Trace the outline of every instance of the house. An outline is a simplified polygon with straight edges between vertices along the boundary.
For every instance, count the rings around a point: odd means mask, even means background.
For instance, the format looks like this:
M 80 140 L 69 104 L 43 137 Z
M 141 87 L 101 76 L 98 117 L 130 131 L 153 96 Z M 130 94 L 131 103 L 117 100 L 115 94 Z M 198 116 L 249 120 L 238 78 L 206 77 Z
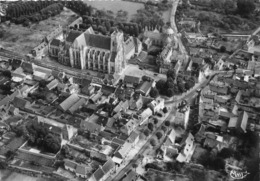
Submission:
M 108 178 L 115 169 L 115 164 L 112 159 L 108 159 L 101 168 L 101 165 L 92 175 L 89 179 L 89 181 L 103 181 L 107 179 L 105 178 Z
M 73 161 L 68 159 L 64 159 L 64 165 L 65 169 L 70 171 L 76 174 L 77 177 L 86 178 L 89 176 L 87 174 L 91 172 L 92 169 L 91 166 L 84 164 L 79 164 Z
M 142 94 L 140 95 L 146 96 L 148 95 L 152 87 L 153 83 L 152 81 L 145 81 L 143 82 L 137 86 L 136 90 L 135 90 L 136 92 Z
M 12 81 L 16 82 L 20 82 L 24 80 L 26 76 L 26 74 L 24 74 L 23 69 L 20 67 L 18 67 L 18 68 L 11 72 L 12 80 Z
M 92 95 L 91 97 L 90 95 L 89 102 L 90 102 L 94 104 L 95 104 L 99 101 L 101 100 L 103 93 L 101 92 L 97 92 L 97 93 Z
M 164 108 L 164 99 L 157 97 L 159 98 L 157 98 L 149 103 L 147 106 L 153 111 L 153 114 L 155 114 L 160 111 Z
M 141 120 L 140 125 L 141 125 L 146 121 L 150 118 L 149 117 L 153 115 L 153 111 L 149 108 L 147 108 L 140 114 L 140 118 Z
M 76 134 L 76 130 L 72 127 L 74 126 L 68 125 L 66 123 L 62 129 L 62 133 L 63 139 L 68 140 L 69 140 Z
M 22 110 L 24 110 L 30 103 L 30 102 L 24 99 L 19 97 L 15 97 L 13 101 L 12 102 L 13 106 L 18 108 Z
M 140 97 L 136 100 L 133 96 L 129 102 L 129 109 L 132 110 L 140 110 L 141 109 L 143 105 L 143 101 L 142 96 L 138 96 Z
M 179 154 L 176 159 L 177 161 L 182 163 L 183 162 L 189 162 L 196 147 L 196 145 L 194 143 L 194 138 L 192 134 L 190 133 L 189 133 L 182 139 L 182 143 L 181 141 L 180 145 L 182 149 L 180 153 Z
M 38 67 L 34 68 L 34 70 L 33 76 L 34 80 L 35 80 L 39 81 L 43 79 L 44 80 L 46 80 L 51 76 L 52 72 L 51 70 L 46 68 L 41 67 Z
M 66 111 L 71 107 L 77 102 L 80 100 L 80 99 L 77 94 L 73 94 L 71 95 L 66 99 L 59 105 L 59 109 L 60 109 L 65 112 Z
M 80 98 L 74 105 L 70 107 L 68 111 L 72 114 L 79 109 L 86 103 L 86 99 L 82 98 Z
M 120 180 L 123 181 L 136 181 L 137 180 L 139 176 L 135 171 L 131 170 Z
M 128 142 L 132 143 L 133 148 L 138 142 L 139 140 L 139 134 L 138 134 L 134 131 L 132 131 L 127 140 L 128 140 Z
M 130 87 L 126 87 L 128 88 L 125 88 L 124 93 L 126 99 L 130 100 L 134 94 L 134 89 Z
M 247 112 L 245 111 L 242 112 L 244 113 L 240 113 L 238 117 L 231 117 L 229 121 L 228 126 L 229 131 L 230 131 L 234 130 L 239 132 L 246 133 L 247 126 L 248 124 L 248 120 L 249 116 Z
M 9 114 L 15 116 L 19 115 L 19 108 L 17 108 L 11 105 L 9 108 Z
M 86 95 L 89 96 L 93 95 L 95 91 L 95 88 L 96 87 L 87 85 L 85 86 L 81 89 L 81 93 Z
M 77 177 L 86 178 L 89 176 L 87 174 L 91 172 L 92 169 L 91 166 L 84 164 L 77 164 L 75 171 Z
M 33 64 L 28 62 L 22 62 L 21 66 L 24 71 L 24 72 L 28 73 L 33 74 Z
M 125 83 L 127 87 L 134 87 L 138 85 L 140 83 L 141 79 L 140 77 L 133 76 L 129 75 L 125 75 L 124 79 L 124 83 Z
M 118 113 L 122 111 L 126 112 L 125 111 L 129 108 L 129 101 L 127 100 L 123 101 L 121 101 L 116 105 L 118 106 L 115 106 L 114 110 L 113 108 L 113 113 Z
M 138 123 L 135 119 L 129 119 L 126 124 L 121 127 L 120 130 L 121 132 L 127 135 L 130 135 L 130 132 L 131 134 L 136 127 L 137 127 Z
M 190 111 L 190 106 L 185 106 L 186 109 L 184 111 L 183 109 L 179 111 L 177 111 L 175 117 L 174 121 L 176 124 L 180 124 L 184 126 L 185 130 L 186 129 L 188 124 Z
M 27 86 L 29 85 L 25 85 L 23 86 L 19 89 L 20 93 L 20 94 L 23 98 L 27 97 L 29 92 L 31 91 L 31 87 Z
M 92 114 L 92 115 L 84 120 L 82 120 L 80 126 L 85 130 L 87 130 L 91 132 L 99 132 L 103 130 L 104 130 L 105 127 L 108 121 L 108 118 L 106 117 L 100 116 L 96 114 Z
M 45 86 L 48 88 L 46 89 L 51 90 L 57 87 L 59 83 L 60 82 L 56 79 L 53 80 Z
M 164 142 L 162 147 L 164 155 L 164 157 L 163 157 L 165 161 L 171 160 L 173 155 L 173 153 L 178 153 L 178 149 L 175 148 L 175 143 L 176 137 L 177 135 L 175 130 L 173 128 L 167 136 L 165 142 Z
M 75 172 L 76 166 L 77 168 L 77 163 L 73 161 L 68 159 L 64 159 L 64 165 L 65 169 L 71 171 L 71 172 Z
M 102 95 L 108 96 L 112 94 L 114 94 L 114 93 L 116 89 L 115 87 L 106 85 L 102 85 L 101 92 L 104 94 Z
M 112 159 L 115 163 L 120 164 L 122 163 L 124 159 L 128 154 L 129 152 L 132 148 L 132 143 L 128 142 L 125 142 L 115 153 Z

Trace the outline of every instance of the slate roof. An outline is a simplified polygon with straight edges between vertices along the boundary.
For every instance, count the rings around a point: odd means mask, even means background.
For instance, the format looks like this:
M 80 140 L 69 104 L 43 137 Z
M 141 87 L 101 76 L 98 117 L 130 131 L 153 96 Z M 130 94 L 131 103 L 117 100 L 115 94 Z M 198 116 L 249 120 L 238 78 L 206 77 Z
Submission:
M 50 44 L 52 46 L 57 46 L 57 48 L 60 44 L 60 40 L 56 39 L 53 39 Z
M 84 34 L 86 43 L 88 46 L 102 49 L 110 50 L 111 42 L 111 38 L 108 36 L 99 35 L 95 34 L 88 34 L 86 33 Z
M 66 41 L 72 43 L 73 43 L 76 38 L 82 34 L 82 32 L 77 31 L 73 30 L 72 31 L 71 30 L 66 38 Z
M 130 37 L 125 43 L 125 54 L 127 54 L 133 49 L 135 49 L 135 45 L 134 41 L 132 37 Z

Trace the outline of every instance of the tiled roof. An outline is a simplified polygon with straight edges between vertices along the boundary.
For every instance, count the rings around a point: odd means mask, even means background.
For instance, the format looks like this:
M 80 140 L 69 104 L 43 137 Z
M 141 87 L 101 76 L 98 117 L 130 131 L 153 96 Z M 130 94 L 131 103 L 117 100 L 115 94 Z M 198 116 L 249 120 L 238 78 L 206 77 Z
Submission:
M 15 97 L 12 103 L 13 103 L 14 106 L 19 108 L 23 108 L 24 110 L 26 103 L 27 105 L 28 101 L 22 98 L 16 97 Z
M 153 83 L 154 82 L 150 82 L 146 81 L 144 82 L 137 87 L 137 90 L 141 91 L 146 94 L 151 88 Z
M 103 165 L 102 170 L 103 170 L 105 174 L 107 173 L 115 167 L 115 163 L 111 160 L 113 159 L 108 159 L 108 161 Z
M 76 38 L 82 34 L 82 32 L 72 30 L 72 32 L 71 30 L 66 38 L 66 41 L 72 43 L 73 43 Z
M 126 83 L 138 84 L 140 81 L 140 77 L 131 76 L 129 75 L 125 75 L 124 80 Z
M 128 139 L 130 139 L 128 140 L 132 143 L 137 139 L 139 135 L 134 131 L 132 131 Z
M 108 36 L 99 35 L 95 34 L 88 34 L 86 33 L 84 34 L 86 43 L 88 46 L 102 49 L 110 50 L 111 42 L 111 38 Z
M 105 174 L 101 168 L 99 168 L 94 172 L 93 176 L 94 174 L 94 177 L 96 180 L 97 181 L 101 180 L 102 178 Z
M 27 62 L 23 62 L 21 66 L 25 72 L 32 73 L 33 73 L 33 68 L 32 64 Z
M 70 160 L 66 159 L 64 161 L 64 165 L 70 168 L 75 169 L 77 165 L 76 163 Z
M 66 111 L 72 106 L 80 99 L 76 94 L 73 94 L 70 96 L 60 104 L 60 107 L 65 111 Z
M 121 180 L 123 181 L 136 181 L 138 176 L 138 175 L 135 171 L 131 170 L 130 169 L 130 173 L 129 171 L 126 176 Z
M 148 53 L 144 51 L 143 51 L 139 54 L 138 59 L 138 60 L 142 61 L 147 57 Z
M 102 89 L 100 90 L 104 93 L 103 94 L 107 96 L 114 93 L 116 89 L 115 87 L 104 85 L 102 85 Z
M 50 45 L 55 46 L 57 46 L 57 48 L 60 44 L 60 40 L 56 39 L 53 39 L 50 44 Z
M 87 165 L 85 165 L 77 164 L 77 166 L 75 172 L 82 175 L 86 175 L 88 171 L 87 170 Z

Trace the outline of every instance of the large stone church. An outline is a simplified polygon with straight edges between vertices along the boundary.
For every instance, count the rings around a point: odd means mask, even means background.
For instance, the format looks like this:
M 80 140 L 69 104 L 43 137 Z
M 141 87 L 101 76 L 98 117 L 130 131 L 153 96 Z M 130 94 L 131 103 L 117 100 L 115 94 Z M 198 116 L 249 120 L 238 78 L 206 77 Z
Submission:
M 101 72 L 111 74 L 115 73 L 119 73 L 125 68 L 126 64 L 124 53 L 124 41 L 123 32 L 117 30 L 112 33 L 111 36 L 107 36 L 95 34 L 92 28 L 90 28 L 84 32 L 80 32 L 72 30 L 68 33 L 64 34 L 64 42 L 56 39 L 51 42 L 49 50 L 50 56 L 58 58 L 58 61 L 62 64 L 75 68 L 82 69 L 87 69 Z

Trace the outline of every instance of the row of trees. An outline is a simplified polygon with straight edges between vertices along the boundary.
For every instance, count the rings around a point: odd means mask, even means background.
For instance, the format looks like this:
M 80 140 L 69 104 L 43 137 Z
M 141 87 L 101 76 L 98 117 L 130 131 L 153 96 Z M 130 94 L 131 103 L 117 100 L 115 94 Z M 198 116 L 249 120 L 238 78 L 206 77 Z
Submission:
M 21 1 L 14 3 L 10 3 L 6 11 L 6 15 L 7 19 L 18 18 L 21 16 L 26 15 L 31 15 L 41 11 L 41 10 L 54 3 L 56 3 L 56 1 Z
M 93 17 L 89 16 L 83 16 L 83 23 L 79 25 L 80 26 L 75 25 L 74 29 L 85 30 L 89 28 L 90 27 L 92 27 L 94 31 L 98 31 L 103 34 L 111 34 L 117 28 L 121 30 L 126 34 L 128 34 L 132 36 L 136 36 L 136 37 L 141 33 L 142 27 L 142 26 L 135 23 L 122 23 L 111 20 L 100 18 Z
M 27 125 L 26 124 L 26 128 L 28 133 L 26 136 L 28 137 L 28 144 L 32 146 L 36 146 L 40 149 L 44 151 L 52 153 L 56 153 L 60 150 L 61 146 L 61 138 L 52 134 L 46 127 L 44 127 L 38 123 L 34 122 Z
M 17 24 L 23 24 L 24 26 L 28 26 L 30 22 L 38 22 L 42 20 L 44 20 L 52 16 L 58 15 L 62 10 L 63 9 L 63 5 L 60 3 L 54 3 L 56 4 L 52 4 L 40 10 L 40 11 L 33 14 L 28 14 L 22 15 L 16 18 L 17 17 L 15 17 L 10 20 Z
M 66 1 L 65 6 L 70 9 L 74 11 L 75 12 L 79 13 L 82 17 L 84 15 L 91 16 L 93 14 L 93 10 L 92 6 L 88 6 L 87 4 L 82 1 Z
M 153 137 L 150 141 L 151 146 L 155 146 L 157 145 L 157 141 L 158 140 L 159 141 L 167 131 L 169 126 L 170 126 L 170 121 L 168 120 L 167 119 L 164 123 L 164 124 L 159 131 L 157 131 L 155 135 L 156 135 L 156 136 L 157 140 L 154 139 Z M 148 127 L 149 130 L 147 130 L 144 131 L 144 133 L 147 137 L 149 135 L 149 131 L 150 130 L 151 131 L 153 131 L 154 128 L 153 123 L 148 123 Z M 148 135 L 146 135 L 146 132 L 148 132 Z M 155 122 L 154 123 L 155 125 Z

